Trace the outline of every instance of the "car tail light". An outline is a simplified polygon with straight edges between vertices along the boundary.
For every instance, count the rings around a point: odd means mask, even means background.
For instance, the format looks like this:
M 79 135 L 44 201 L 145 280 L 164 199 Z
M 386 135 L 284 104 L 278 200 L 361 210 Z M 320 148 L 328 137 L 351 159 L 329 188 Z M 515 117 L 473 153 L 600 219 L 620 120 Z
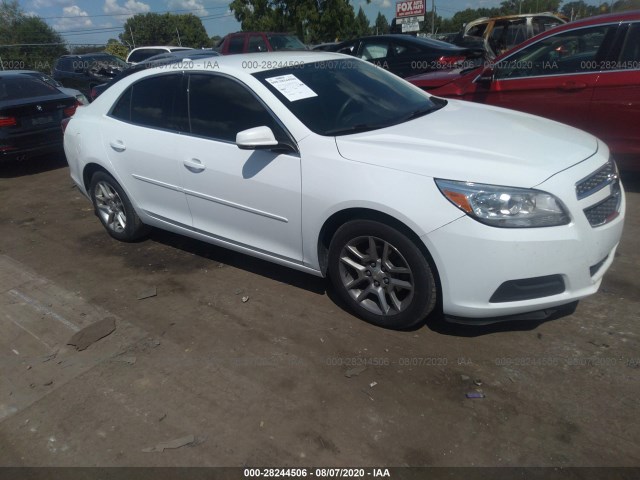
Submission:
M 65 118 L 61 121 L 61 126 L 62 132 L 64 135 L 67 126 L 71 119 L 72 118 Z
M 0 127 L 6 127 L 13 126 L 17 125 L 17 121 L 16 117 L 14 117 L 0 116 Z
M 63 110 L 64 114 L 66 117 L 70 117 L 74 115 L 78 106 L 80 105 L 78 101 L 76 100 L 75 104 L 71 106 L 66 108 Z
M 467 57 L 460 55 L 451 55 L 449 56 L 442 56 L 439 58 L 437 63 L 442 66 L 445 66 L 452 67 L 456 65 L 465 61 Z

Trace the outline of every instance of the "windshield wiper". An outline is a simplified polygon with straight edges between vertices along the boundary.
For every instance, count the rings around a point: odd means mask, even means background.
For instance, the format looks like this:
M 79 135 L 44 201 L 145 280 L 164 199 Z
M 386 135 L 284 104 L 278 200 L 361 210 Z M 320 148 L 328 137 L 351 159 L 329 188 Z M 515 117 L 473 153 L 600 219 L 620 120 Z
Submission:
M 329 130 L 323 133 L 326 135 L 335 136 L 364 132 L 381 128 L 383 128 L 390 125 L 388 124 L 380 124 L 376 125 L 370 124 L 359 124 L 343 128 Z

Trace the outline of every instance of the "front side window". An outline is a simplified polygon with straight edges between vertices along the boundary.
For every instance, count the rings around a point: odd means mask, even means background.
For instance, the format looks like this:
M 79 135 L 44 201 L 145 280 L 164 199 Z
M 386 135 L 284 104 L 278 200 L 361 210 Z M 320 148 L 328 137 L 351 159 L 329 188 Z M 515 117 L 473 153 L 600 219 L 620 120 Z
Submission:
M 585 73 L 601 70 L 607 61 L 611 46 L 617 29 L 617 25 L 604 25 L 567 31 L 547 37 L 535 43 L 504 59 L 496 65 L 495 78 L 500 79 Z
M 244 130 L 260 126 L 266 126 L 270 127 L 277 139 L 282 141 L 284 133 L 267 109 L 263 105 L 245 86 L 236 81 L 224 76 L 207 74 L 190 74 L 189 79 L 189 108 L 190 130 L 192 134 L 209 138 L 231 142 L 235 142 L 237 133 Z
M 111 112 L 111 116 L 126 121 L 142 126 L 181 132 L 187 130 L 188 126 L 187 115 L 182 94 L 182 74 L 164 74 L 143 79 L 128 88 L 115 105 Z

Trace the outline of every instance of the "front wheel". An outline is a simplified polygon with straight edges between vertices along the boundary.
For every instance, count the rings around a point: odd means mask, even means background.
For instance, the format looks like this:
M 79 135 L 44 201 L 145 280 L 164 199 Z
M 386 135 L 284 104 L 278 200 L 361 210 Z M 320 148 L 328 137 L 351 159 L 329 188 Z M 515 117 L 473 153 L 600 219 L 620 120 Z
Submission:
M 369 220 L 357 220 L 346 223 L 337 230 L 330 245 L 328 272 L 331 280 L 338 294 L 357 315 L 369 322 L 386 328 L 401 329 L 410 328 L 421 322 L 434 308 L 436 301 L 436 284 L 432 270 L 425 256 L 415 244 L 401 232 L 385 224 Z
M 89 190 L 96 214 L 107 231 L 113 238 L 127 242 L 135 241 L 147 233 L 148 227 L 141 222 L 126 194 L 112 176 L 104 172 L 98 172 L 93 175 Z

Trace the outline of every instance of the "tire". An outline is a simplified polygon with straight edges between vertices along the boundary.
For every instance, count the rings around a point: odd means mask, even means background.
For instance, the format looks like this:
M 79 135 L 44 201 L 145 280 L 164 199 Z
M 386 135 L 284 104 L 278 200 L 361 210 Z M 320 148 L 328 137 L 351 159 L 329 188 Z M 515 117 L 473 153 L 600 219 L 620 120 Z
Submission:
M 115 239 L 125 242 L 133 242 L 148 233 L 149 228 L 141 222 L 130 201 L 121 187 L 112 176 L 104 172 L 96 172 L 92 177 L 89 190 L 95 213 L 108 233 Z
M 368 322 L 382 327 L 394 329 L 408 329 L 422 322 L 434 308 L 437 297 L 436 284 L 432 269 L 424 255 L 413 241 L 397 230 L 383 223 L 369 220 L 355 220 L 344 224 L 335 233 L 329 249 L 328 273 L 333 286 L 340 297 L 355 314 Z

